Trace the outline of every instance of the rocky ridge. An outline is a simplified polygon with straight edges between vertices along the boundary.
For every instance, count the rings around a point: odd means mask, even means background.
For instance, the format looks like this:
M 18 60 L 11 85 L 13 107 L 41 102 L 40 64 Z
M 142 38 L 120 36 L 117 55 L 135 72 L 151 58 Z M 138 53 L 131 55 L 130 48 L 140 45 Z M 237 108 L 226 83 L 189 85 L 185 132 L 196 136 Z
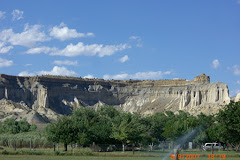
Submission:
M 45 76 L 25 77 L 13 76 L 2 74 L 0 76 L 0 119 L 4 120 L 6 118 L 13 117 L 19 119 L 26 117 L 30 123 L 45 123 L 56 120 L 59 115 L 70 114 L 74 108 L 83 106 L 84 107 L 98 107 L 102 105 L 110 105 L 115 106 L 127 112 L 139 112 L 145 115 L 168 110 L 175 112 L 179 110 L 187 111 L 194 115 L 196 115 L 202 112 L 208 114 L 216 113 L 223 105 L 229 103 L 230 99 L 228 93 L 228 86 L 222 82 L 210 83 L 210 78 L 204 74 L 196 77 L 191 82 L 184 79 L 164 80 L 151 81 L 127 80 L 114 80 L 92 79 L 86 79 L 74 77 L 52 76 Z

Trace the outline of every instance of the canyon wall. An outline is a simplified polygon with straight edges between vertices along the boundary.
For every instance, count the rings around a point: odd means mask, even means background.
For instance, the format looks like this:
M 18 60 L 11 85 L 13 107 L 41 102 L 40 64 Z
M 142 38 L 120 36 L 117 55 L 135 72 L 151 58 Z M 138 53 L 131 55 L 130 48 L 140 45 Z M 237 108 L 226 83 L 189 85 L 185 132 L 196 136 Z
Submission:
M 32 123 L 46 123 L 57 119 L 58 115 L 70 114 L 74 108 L 83 106 L 84 107 L 97 107 L 103 105 L 108 105 L 115 106 L 120 109 L 129 112 L 139 112 L 144 115 L 151 114 L 158 112 L 163 112 L 169 110 L 176 112 L 179 110 L 187 111 L 194 115 L 196 115 L 202 112 L 208 114 L 216 113 L 223 105 L 229 103 L 230 99 L 228 93 L 228 86 L 225 84 L 220 82 L 216 83 L 210 83 L 210 78 L 203 74 L 194 78 L 191 82 L 184 79 L 150 81 L 128 80 L 121 80 L 86 79 L 73 77 L 51 76 L 19 77 L 1 74 L 0 77 L 0 119 L 5 120 L 3 119 L 11 117 L 19 119 L 25 118 Z

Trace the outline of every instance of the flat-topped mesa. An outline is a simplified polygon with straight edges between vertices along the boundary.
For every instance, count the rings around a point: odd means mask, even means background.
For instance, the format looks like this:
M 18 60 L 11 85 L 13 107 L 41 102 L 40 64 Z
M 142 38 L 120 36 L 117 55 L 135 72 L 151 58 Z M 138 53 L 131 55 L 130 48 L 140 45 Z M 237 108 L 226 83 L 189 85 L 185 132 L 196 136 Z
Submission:
M 205 75 L 204 73 L 200 75 L 195 77 L 193 81 L 206 83 L 210 83 L 210 77 Z
M 169 110 L 176 112 L 179 110 L 187 111 L 195 115 L 199 114 L 201 112 L 208 114 L 216 113 L 220 109 L 219 107 L 229 101 L 228 88 L 226 84 L 220 82 L 216 83 L 210 83 L 210 78 L 204 74 L 202 74 L 189 81 L 185 79 L 161 80 L 114 80 L 90 79 L 77 77 L 55 76 L 49 76 L 51 75 L 29 77 L 15 76 L 0 74 L 0 120 L 10 116 L 21 117 L 31 117 L 31 111 L 36 112 L 37 116 L 41 116 L 47 120 L 56 120 L 59 115 L 67 114 L 71 114 L 73 109 L 79 107 L 96 107 L 102 105 L 106 105 L 115 106 L 124 111 L 131 112 L 138 112 L 142 114 L 153 114 L 157 112 L 163 112 Z

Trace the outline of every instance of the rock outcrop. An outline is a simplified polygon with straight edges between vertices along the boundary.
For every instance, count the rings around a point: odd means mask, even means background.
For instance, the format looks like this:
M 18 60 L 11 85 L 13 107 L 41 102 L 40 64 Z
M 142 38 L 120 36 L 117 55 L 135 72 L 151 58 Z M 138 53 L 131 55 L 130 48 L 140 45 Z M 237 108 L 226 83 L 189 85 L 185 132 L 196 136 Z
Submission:
M 70 114 L 74 108 L 83 106 L 84 107 L 90 106 L 97 107 L 103 105 L 112 105 L 129 112 L 139 112 L 142 114 L 151 114 L 168 110 L 175 112 L 179 110 L 187 111 L 194 115 L 196 115 L 202 112 L 208 114 L 216 113 L 223 105 L 229 103 L 230 99 L 228 93 L 228 86 L 225 84 L 220 82 L 216 83 L 210 83 L 210 78 L 204 74 L 196 77 L 191 82 L 184 79 L 150 81 L 128 80 L 118 81 L 120 80 L 86 79 L 73 77 L 51 76 L 44 76 L 26 77 L 12 76 L 1 74 L 0 77 L 0 118 L 3 119 L 14 116 L 18 118 L 28 118 L 28 121 L 32 123 L 44 123 L 55 120 L 59 115 Z
M 237 96 L 236 96 L 234 101 L 237 102 L 239 102 L 240 100 L 240 93 L 238 93 Z

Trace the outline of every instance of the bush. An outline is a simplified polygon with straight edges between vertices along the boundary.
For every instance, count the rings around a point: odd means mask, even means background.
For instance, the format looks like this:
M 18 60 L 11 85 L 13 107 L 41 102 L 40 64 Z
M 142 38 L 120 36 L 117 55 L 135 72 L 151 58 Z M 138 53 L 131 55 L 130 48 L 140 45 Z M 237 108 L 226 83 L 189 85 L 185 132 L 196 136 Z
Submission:
M 2 152 L 3 155 L 8 155 L 9 153 L 9 152 L 5 150 L 3 151 Z
M 56 150 L 55 155 L 60 155 L 60 153 L 61 152 L 57 151 Z
M 82 148 L 77 152 L 74 154 L 79 155 L 87 155 L 85 156 L 93 155 L 93 151 L 89 148 Z
M 44 152 L 38 151 L 26 151 L 22 150 L 21 153 L 21 154 L 26 155 L 44 155 Z

